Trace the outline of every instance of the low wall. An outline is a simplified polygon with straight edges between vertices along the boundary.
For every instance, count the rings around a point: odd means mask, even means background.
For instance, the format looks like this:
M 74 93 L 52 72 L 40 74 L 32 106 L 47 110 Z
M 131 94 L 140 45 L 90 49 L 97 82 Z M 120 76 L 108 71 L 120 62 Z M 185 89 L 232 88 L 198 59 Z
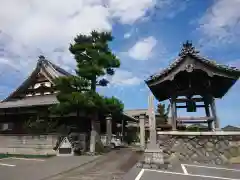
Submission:
M 56 144 L 56 143 L 58 136 L 56 135 L 0 135 L 0 154 L 6 153 L 13 154 L 22 154 L 41 155 L 53 155 L 57 152 L 53 150 L 53 148 Z
M 164 154 L 164 158 L 171 163 L 181 162 L 190 163 L 195 163 L 214 164 L 219 165 L 231 163 L 236 157 L 240 157 L 240 132 L 225 132 L 221 131 L 213 132 L 186 132 L 170 131 L 168 132 L 158 132 L 157 135 L 159 145 L 163 150 Z

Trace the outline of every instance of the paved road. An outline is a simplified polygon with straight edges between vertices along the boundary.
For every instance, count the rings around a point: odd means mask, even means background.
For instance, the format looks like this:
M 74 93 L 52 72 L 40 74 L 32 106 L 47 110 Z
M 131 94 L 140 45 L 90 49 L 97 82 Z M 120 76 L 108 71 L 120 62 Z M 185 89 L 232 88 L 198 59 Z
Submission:
M 124 174 L 130 170 L 136 163 L 141 155 L 137 153 L 130 149 L 125 148 L 123 149 L 117 150 L 110 153 L 109 154 L 98 159 L 94 162 L 78 168 L 69 172 L 50 178 L 44 180 L 98 180 L 119 180 L 123 179 Z
M 209 180 L 215 180 L 213 179 L 222 180 L 240 180 L 240 169 L 235 166 L 212 166 L 208 165 L 192 164 L 177 164 L 179 165 L 174 165 L 174 167 L 170 169 L 166 170 L 141 169 L 135 167 L 133 168 L 125 175 L 124 180 L 177 180 Z
M 6 159 L 1 159 L 0 162 L 0 180 L 41 180 L 48 177 L 55 175 L 61 172 L 70 170 L 70 169 L 78 167 L 85 163 L 87 163 L 90 161 L 94 161 L 94 160 L 99 157 L 93 156 L 75 156 L 71 157 L 55 157 L 48 159 L 44 159 L 43 161 L 35 159 L 10 159 L 12 158 Z

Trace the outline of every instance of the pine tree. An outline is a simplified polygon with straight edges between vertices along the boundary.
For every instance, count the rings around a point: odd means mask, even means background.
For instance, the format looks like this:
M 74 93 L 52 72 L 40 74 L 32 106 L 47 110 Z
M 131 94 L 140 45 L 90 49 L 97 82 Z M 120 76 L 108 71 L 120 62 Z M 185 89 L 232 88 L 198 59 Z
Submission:
M 76 75 L 60 77 L 54 80 L 55 82 L 55 89 L 58 91 L 57 98 L 59 102 L 58 104 L 54 105 L 50 108 L 51 112 L 55 114 L 65 115 L 70 113 L 75 112 L 77 116 L 77 119 L 79 119 L 80 113 L 91 114 L 93 119 L 100 113 L 106 114 L 111 113 L 119 113 L 123 111 L 123 103 L 115 97 L 110 97 L 110 98 L 99 95 L 96 91 L 96 86 L 106 86 L 110 82 L 103 76 L 110 75 L 110 76 L 114 75 L 115 71 L 114 69 L 120 67 L 120 61 L 111 51 L 109 47 L 109 42 L 113 41 L 113 38 L 110 32 L 98 32 L 94 31 L 89 35 L 79 35 L 74 39 L 74 43 L 70 45 L 69 51 L 73 54 L 77 64 L 76 71 Z M 30 128 L 35 127 L 39 129 L 39 124 L 36 120 L 30 123 L 26 122 L 26 126 Z M 45 126 L 42 129 L 50 127 L 50 125 L 46 123 L 45 124 L 41 123 L 42 126 Z M 56 124 L 56 122 L 53 122 L 51 127 Z
M 115 97 L 108 98 L 100 95 L 96 92 L 96 86 L 106 86 L 110 82 L 103 76 L 110 75 L 110 76 L 114 75 L 115 71 L 114 69 L 120 67 L 120 61 L 111 51 L 109 47 L 109 42 L 113 41 L 113 38 L 110 32 L 100 32 L 92 31 L 90 35 L 83 35 L 81 34 L 76 37 L 73 44 L 70 44 L 69 51 L 73 54 L 76 61 L 77 66 L 75 70 L 76 71 L 76 75 L 58 78 L 55 80 L 56 88 L 59 92 L 57 98 L 60 103 L 54 106 L 52 110 L 56 113 L 64 114 L 72 112 L 76 112 L 78 117 L 80 112 L 90 113 L 94 115 L 93 116 L 100 112 L 103 113 L 109 113 L 115 111 L 119 111 L 119 112 L 123 110 L 123 103 Z
M 124 104 L 121 102 L 123 101 L 121 101 L 115 97 L 109 97 L 111 98 L 105 97 L 104 98 L 104 107 L 103 109 L 105 113 L 107 113 L 118 114 L 122 112 L 124 108 Z
M 157 120 L 156 124 L 158 125 L 163 124 L 167 124 L 168 120 L 168 116 L 170 108 L 169 104 L 167 108 L 166 109 L 165 104 L 163 104 L 159 103 L 157 106 L 157 111 L 159 115 L 159 119 L 158 117 Z
M 77 64 L 76 74 L 79 76 L 84 78 L 90 81 L 91 85 L 91 90 L 95 92 L 96 90 L 96 85 L 105 86 L 110 82 L 105 78 L 102 77 L 105 75 L 110 75 L 110 76 L 114 75 L 114 68 L 120 67 L 120 62 L 118 58 L 112 53 L 109 47 L 109 42 L 113 41 L 113 38 L 110 32 L 102 32 L 92 31 L 90 35 L 79 35 L 74 39 L 74 43 L 70 45 L 69 51 L 74 55 L 76 60 Z

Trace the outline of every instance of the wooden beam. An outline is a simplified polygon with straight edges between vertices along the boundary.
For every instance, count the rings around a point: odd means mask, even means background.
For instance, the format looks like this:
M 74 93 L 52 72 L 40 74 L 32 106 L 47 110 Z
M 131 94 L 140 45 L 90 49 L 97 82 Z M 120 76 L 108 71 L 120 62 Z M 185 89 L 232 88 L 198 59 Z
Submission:
M 176 119 L 178 120 L 177 121 L 191 120 L 193 121 L 198 120 L 212 120 L 215 118 L 213 117 L 180 117 Z
M 214 121 L 216 121 L 214 123 L 216 131 L 217 129 L 218 131 L 220 127 L 219 123 L 219 120 L 217 116 L 216 109 L 215 99 L 213 98 L 212 97 L 212 102 L 210 104 L 211 109 L 213 117 L 214 117 Z
M 163 128 L 161 128 L 157 127 L 156 130 L 157 131 L 162 131 Z M 145 130 L 149 130 L 148 126 L 147 128 L 146 126 Z
M 210 117 L 211 115 L 209 109 L 209 105 L 207 104 L 207 100 L 204 101 L 205 107 L 205 112 L 207 117 Z M 208 121 L 208 130 L 211 131 L 212 131 L 212 127 L 213 121 Z
M 176 130 L 177 121 L 176 120 L 176 114 L 177 116 L 176 111 L 176 99 L 177 98 L 173 97 L 170 99 L 171 107 L 170 105 L 171 109 L 172 117 L 171 123 L 172 127 L 172 130 Z
M 187 108 L 187 106 L 181 105 L 179 105 L 175 107 L 179 108 Z M 206 106 L 202 105 L 196 105 L 197 108 L 204 108 Z
M 181 121 L 181 124 L 195 124 L 204 123 L 208 123 L 208 121 L 206 120 L 198 120 L 192 121 L 189 120 L 185 121 Z
M 189 99 L 185 98 L 180 98 L 175 100 L 177 101 L 175 102 L 179 103 L 183 103 L 189 101 Z M 203 98 L 192 98 L 192 100 L 194 100 L 196 102 L 203 102 L 204 101 Z

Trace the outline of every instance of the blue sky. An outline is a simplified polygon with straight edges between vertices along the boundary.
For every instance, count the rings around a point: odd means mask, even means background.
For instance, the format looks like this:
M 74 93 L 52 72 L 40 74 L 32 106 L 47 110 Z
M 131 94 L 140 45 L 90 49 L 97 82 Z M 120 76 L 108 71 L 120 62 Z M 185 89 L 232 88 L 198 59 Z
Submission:
M 34 0 L 27 0 L 23 1 L 15 0 L 2 0 L 0 10 L 0 99 L 2 99 L 18 86 L 28 75 L 36 65 L 37 58 L 41 53 L 50 60 L 71 72 L 74 68 L 75 62 L 68 50 L 69 44 L 77 33 L 82 33 L 86 34 L 93 30 L 111 30 L 115 38 L 111 45 L 112 49 L 121 60 L 121 67 L 111 79 L 111 84 L 106 88 L 99 89 L 99 92 L 109 96 L 114 95 L 121 99 L 125 104 L 125 109 L 147 108 L 147 98 L 149 91 L 144 83 L 144 79 L 166 67 L 176 58 L 183 42 L 187 40 L 191 40 L 201 54 L 220 63 L 233 65 L 240 68 L 240 25 L 239 21 L 240 17 L 240 0 L 159 0 L 69 0 L 61 3 L 57 0 L 42 1 Z M 217 112 L 223 126 L 229 124 L 240 125 L 240 120 L 237 116 L 237 113 L 240 109 L 240 82 L 238 82 L 226 95 L 223 99 L 217 100 Z M 186 112 L 180 112 L 179 115 L 187 115 Z M 202 111 L 195 113 L 201 116 Z

